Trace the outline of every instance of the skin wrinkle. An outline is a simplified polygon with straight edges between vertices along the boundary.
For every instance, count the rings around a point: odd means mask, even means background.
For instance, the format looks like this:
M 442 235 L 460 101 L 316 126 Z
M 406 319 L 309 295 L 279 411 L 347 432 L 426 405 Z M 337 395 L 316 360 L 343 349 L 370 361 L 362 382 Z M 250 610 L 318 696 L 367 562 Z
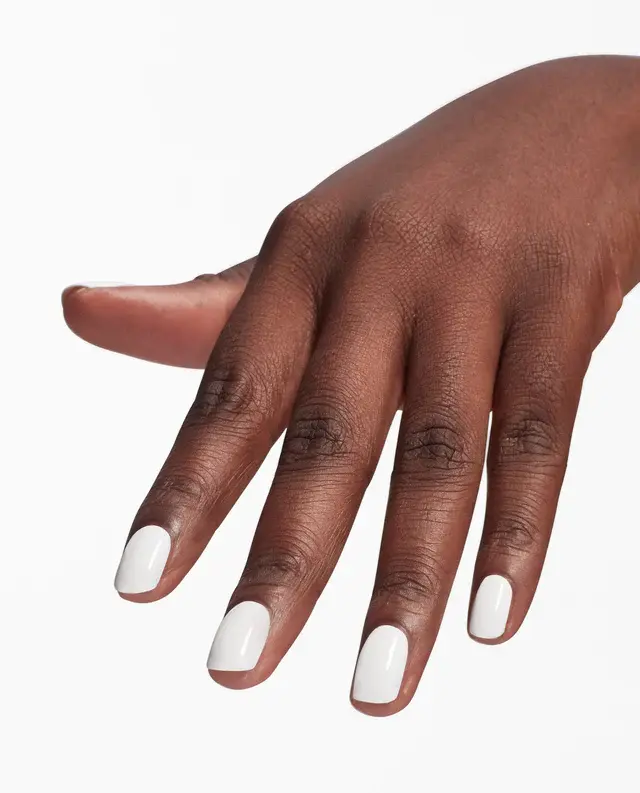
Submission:
M 499 575 L 511 582 L 513 597 L 503 635 L 489 643 L 511 639 L 525 619 L 541 570 L 564 474 L 582 383 L 592 352 L 640 275 L 640 179 L 637 143 L 640 132 L 640 59 L 612 56 L 563 59 L 525 69 L 463 96 L 340 170 L 283 210 L 272 223 L 259 255 L 225 278 L 201 278 L 195 289 L 238 289 L 238 302 L 216 342 L 198 394 L 169 457 L 134 522 L 134 530 L 151 519 L 175 538 L 165 572 L 154 592 L 124 596 L 141 601 L 162 598 L 180 582 L 286 425 L 281 457 L 242 576 L 229 605 L 253 598 L 269 608 L 269 638 L 255 670 L 211 673 L 220 683 L 238 688 L 259 684 L 270 675 L 305 623 L 343 548 L 397 408 L 403 409 L 377 574 L 361 640 L 381 624 L 399 626 L 408 638 L 407 664 L 398 698 L 389 704 L 353 703 L 367 714 L 389 715 L 409 704 L 431 652 L 466 538 L 486 456 L 488 486 L 485 525 L 471 588 L 472 599 L 486 575 Z

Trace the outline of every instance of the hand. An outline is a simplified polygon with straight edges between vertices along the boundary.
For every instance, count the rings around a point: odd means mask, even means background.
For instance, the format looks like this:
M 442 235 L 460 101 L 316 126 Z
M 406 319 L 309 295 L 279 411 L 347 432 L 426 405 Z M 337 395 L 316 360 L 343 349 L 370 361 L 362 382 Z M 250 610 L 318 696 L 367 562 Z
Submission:
M 488 419 L 492 411 L 486 519 L 471 590 L 469 633 L 480 642 L 495 643 L 511 639 L 527 614 L 542 567 L 563 477 L 582 383 L 592 352 L 614 320 L 624 295 L 639 281 L 640 168 L 638 163 L 640 60 L 605 56 L 553 61 L 518 72 L 461 98 L 333 175 L 279 215 L 268 234 L 238 305 L 224 324 L 244 287 L 245 262 L 239 275 L 172 287 L 66 291 L 65 306 L 69 324 L 94 342 L 154 360 L 198 367 L 219 332 L 200 388 L 167 461 L 136 516 L 115 581 L 122 597 L 142 603 L 167 595 L 186 574 L 281 432 L 287 427 L 281 458 L 245 567 L 211 651 L 208 667 L 216 681 L 236 689 L 256 685 L 270 674 L 304 625 L 338 558 L 396 411 L 403 411 L 379 564 L 352 690 L 354 706 L 374 716 L 395 713 L 411 700 L 433 645 L 469 525 L 484 463 Z M 102 311 L 126 318 L 119 336 Z M 160 335 L 151 341 L 144 330 L 154 325 Z

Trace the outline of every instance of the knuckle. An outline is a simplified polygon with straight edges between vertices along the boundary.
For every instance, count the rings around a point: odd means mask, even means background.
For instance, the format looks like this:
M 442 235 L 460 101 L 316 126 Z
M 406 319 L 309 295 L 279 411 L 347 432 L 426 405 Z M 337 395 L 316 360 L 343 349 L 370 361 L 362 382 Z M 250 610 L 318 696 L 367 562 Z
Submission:
M 431 247 L 449 263 L 461 262 L 467 265 L 470 260 L 485 260 L 488 255 L 495 257 L 497 249 L 501 250 L 503 246 L 501 229 L 492 218 L 483 213 L 474 213 L 467 211 L 454 211 L 448 209 L 442 211 L 436 221 L 430 226 L 430 237 Z
M 524 290 L 516 289 L 514 293 L 516 301 L 513 307 L 537 319 L 542 308 L 561 314 L 565 312 L 568 305 L 575 303 L 584 292 L 584 273 L 588 268 L 581 268 L 576 266 L 577 257 L 574 243 L 561 232 L 550 228 L 513 236 L 510 244 L 509 259 L 517 265 L 513 270 L 516 280 L 516 286 L 527 285 Z
M 341 221 L 342 211 L 337 204 L 327 199 L 309 194 L 294 201 L 279 212 L 272 225 L 269 236 L 278 240 L 290 240 L 292 244 L 298 247 L 315 246 L 330 238 L 333 234 L 336 227 Z
M 310 194 L 296 200 L 280 211 L 270 227 L 261 252 L 263 275 L 268 274 L 269 280 L 300 293 L 305 299 L 311 299 L 316 311 L 321 302 L 326 268 L 318 265 L 338 255 L 345 226 L 345 214 L 339 203 Z
M 315 536 L 312 532 L 299 529 L 295 532 L 288 532 L 279 537 L 271 535 L 268 544 L 253 551 L 250 555 L 242 576 L 242 587 L 269 586 L 279 588 L 305 588 L 307 583 L 316 577 L 323 557 L 319 550 Z
M 481 209 L 453 208 L 437 194 L 429 202 L 408 193 L 396 191 L 382 194 L 367 204 L 355 219 L 353 231 L 356 238 L 369 242 L 372 247 L 383 246 L 401 247 L 420 256 L 433 255 L 442 260 L 444 267 L 431 269 L 429 274 L 431 283 L 437 275 L 451 279 L 451 267 L 461 267 L 460 275 L 468 274 L 470 263 L 489 263 L 497 258 L 507 260 L 510 237 L 505 224 L 497 214 Z M 477 266 L 472 272 L 477 274 Z
M 473 449 L 474 445 L 466 429 L 439 416 L 429 416 L 418 422 L 411 422 L 404 431 L 398 447 L 398 456 L 396 464 L 396 473 L 423 472 L 432 472 L 452 475 L 474 474 L 482 463 L 477 460 Z
M 484 552 L 492 556 L 520 557 L 529 553 L 540 544 L 540 531 L 533 517 L 522 513 L 516 514 L 504 514 L 499 516 L 485 528 L 482 544 Z
M 305 468 L 310 465 L 329 466 L 344 465 L 352 466 L 358 461 L 354 440 L 356 432 L 346 410 L 333 401 L 326 400 L 302 407 L 296 412 L 285 437 L 279 466 L 285 469 Z
M 551 231 L 539 231 L 533 234 L 529 234 L 518 240 L 520 254 L 526 269 L 529 273 L 533 270 L 551 274 L 568 269 L 573 261 L 572 246 L 566 236 L 560 233 Z
M 346 448 L 346 433 L 342 422 L 333 415 L 318 413 L 314 417 L 296 418 L 291 426 L 284 446 L 283 453 L 285 460 L 313 457 L 332 457 L 343 454 Z
M 379 570 L 374 587 L 373 601 L 377 603 L 397 603 L 405 608 L 420 607 L 426 603 L 438 599 L 447 578 L 447 573 L 436 551 L 428 547 L 414 548 L 410 553 L 396 554 Z
M 185 508 L 196 511 L 208 502 L 212 494 L 212 487 L 207 468 L 194 462 L 190 464 L 184 463 L 179 466 L 161 471 L 146 500 L 144 506 L 163 506 L 168 505 L 178 509 Z
M 490 253 L 493 257 L 498 249 L 501 253 L 505 246 L 503 231 L 497 222 L 485 213 L 451 209 L 433 202 L 430 209 L 425 209 L 424 201 L 417 202 L 409 196 L 397 195 L 382 195 L 365 209 L 359 219 L 361 234 L 376 243 L 400 244 L 423 251 L 432 251 L 445 260 L 448 265 L 458 262 L 468 263 L 470 259 L 485 259 Z
M 421 211 L 404 199 L 388 195 L 383 195 L 366 207 L 358 219 L 357 224 L 359 236 L 370 240 L 375 244 L 407 244 L 415 241 L 424 232 L 425 220 Z
M 241 366 L 218 366 L 213 368 L 204 379 L 194 402 L 187 415 L 185 422 L 186 427 L 196 427 L 209 424 L 221 418 L 231 418 L 236 422 L 244 422 L 252 426 L 262 423 L 269 415 L 272 396 L 267 378 L 254 366 L 245 365 Z
M 548 410 L 529 407 L 509 417 L 500 428 L 494 457 L 494 466 L 499 466 L 513 462 L 538 462 L 551 465 L 566 465 L 566 454 L 563 450 L 561 435 L 556 422 Z

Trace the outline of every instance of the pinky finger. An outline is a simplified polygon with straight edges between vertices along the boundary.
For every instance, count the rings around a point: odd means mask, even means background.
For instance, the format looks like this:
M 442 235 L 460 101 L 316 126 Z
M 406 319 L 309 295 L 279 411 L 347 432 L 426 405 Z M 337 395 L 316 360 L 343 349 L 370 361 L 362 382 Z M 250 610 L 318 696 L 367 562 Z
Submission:
M 498 643 L 510 639 L 520 627 L 532 602 L 544 563 L 565 471 L 582 382 L 589 358 L 589 352 L 573 345 L 551 344 L 547 338 L 538 342 L 529 335 L 520 337 L 517 331 L 505 345 L 496 386 L 492 430 L 487 464 L 488 474 L 488 490 L 485 523 L 474 574 L 468 628 L 471 637 L 485 643 Z

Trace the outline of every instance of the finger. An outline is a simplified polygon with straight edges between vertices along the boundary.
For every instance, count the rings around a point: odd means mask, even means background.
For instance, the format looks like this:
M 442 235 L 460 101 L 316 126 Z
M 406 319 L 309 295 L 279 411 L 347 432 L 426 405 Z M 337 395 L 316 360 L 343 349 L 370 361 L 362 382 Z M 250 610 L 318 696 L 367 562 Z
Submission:
M 560 319 L 551 317 L 540 322 L 515 324 L 505 345 L 496 386 L 492 430 L 488 461 L 488 491 L 485 523 L 474 575 L 468 629 L 472 637 L 485 643 L 498 643 L 511 638 L 521 625 L 532 601 L 544 562 L 568 457 L 570 441 L 584 375 L 589 361 L 588 334 Z
M 193 368 L 204 368 L 215 342 L 246 287 L 255 259 L 250 259 L 218 274 L 202 276 L 190 282 L 164 286 L 104 286 L 76 285 L 66 288 L 62 296 L 65 320 L 73 332 L 90 343 L 120 353 L 160 363 Z
M 169 593 L 187 573 L 226 514 L 262 462 L 266 453 L 285 427 L 316 333 L 316 324 L 329 265 L 336 258 L 335 246 L 342 237 L 332 215 L 317 217 L 322 208 L 303 199 L 285 210 L 272 225 L 244 294 L 214 348 L 197 395 L 164 466 L 136 516 L 116 578 L 116 588 L 126 598 L 140 602 L 155 600 Z
M 387 716 L 405 707 L 413 696 L 434 643 L 469 526 L 481 475 L 494 378 L 499 354 L 501 330 L 490 308 L 478 316 L 461 301 L 449 301 L 460 312 L 454 320 L 433 307 L 429 324 L 420 325 L 415 335 L 408 366 L 405 407 L 403 414 L 374 591 L 364 625 L 363 640 L 354 675 L 351 697 L 356 708 L 370 715 Z
M 214 639 L 208 662 L 211 676 L 217 681 L 232 688 L 244 688 L 261 682 L 271 674 L 302 628 L 334 568 L 372 474 L 401 395 L 405 332 L 401 321 L 389 314 L 389 306 L 379 289 L 369 288 L 365 277 L 358 279 L 360 288 L 368 300 L 358 299 L 345 283 L 338 290 L 342 297 L 336 311 L 330 311 L 301 385 L 270 494 L 267 499 L 244 571 L 230 601 L 229 609 Z
M 344 236 L 337 212 L 305 197 L 284 210 L 272 225 L 260 253 L 247 288 L 214 347 L 199 390 L 163 468 L 137 514 L 116 577 L 116 587 L 123 597 L 140 602 L 154 601 L 170 592 L 191 568 L 212 535 L 263 460 L 285 426 L 316 335 L 317 319 L 322 308 L 325 279 Z

